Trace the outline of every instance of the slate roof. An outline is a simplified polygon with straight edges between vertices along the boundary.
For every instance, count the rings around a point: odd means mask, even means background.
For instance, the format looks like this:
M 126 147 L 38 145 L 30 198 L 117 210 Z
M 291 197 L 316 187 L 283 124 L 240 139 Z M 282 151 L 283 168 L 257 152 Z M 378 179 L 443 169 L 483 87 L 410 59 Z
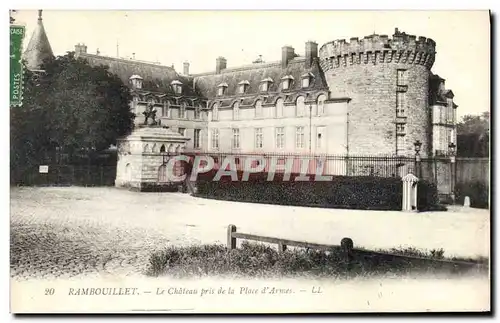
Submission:
M 305 58 L 297 57 L 290 61 L 286 68 L 282 68 L 281 62 L 265 63 L 256 63 L 251 65 L 234 68 L 223 69 L 219 75 L 214 72 L 194 75 L 196 84 L 197 91 L 206 98 L 210 100 L 221 100 L 223 107 L 225 102 L 229 102 L 237 98 L 243 98 L 242 106 L 254 103 L 260 95 L 265 97 L 265 103 L 274 103 L 281 94 L 289 93 L 292 99 L 297 92 L 307 92 L 328 91 L 328 87 L 323 73 L 320 68 L 318 60 L 314 60 L 309 69 L 306 66 Z M 295 80 L 287 91 L 282 89 L 282 78 L 289 75 Z M 302 76 L 309 73 L 315 76 L 310 80 L 310 87 L 302 89 Z M 268 78 L 272 79 L 267 92 L 260 92 L 260 86 L 261 82 Z M 248 88 L 244 94 L 239 93 L 239 85 L 241 81 L 248 81 Z M 224 96 L 218 96 L 217 93 L 219 85 L 224 83 L 228 85 Z
M 31 70 L 39 70 L 42 63 L 46 59 L 53 57 L 53 52 L 43 25 L 42 16 L 41 10 L 39 10 L 39 16 L 36 27 L 26 48 L 23 54 L 23 58 L 26 62 L 27 68 Z
M 189 97 L 198 97 L 199 95 L 193 88 L 193 83 L 192 78 L 179 74 L 171 67 L 128 59 L 117 58 L 86 53 L 78 53 L 77 57 L 87 60 L 91 66 L 96 66 L 103 65 L 108 67 L 110 72 L 116 74 L 128 86 L 130 77 L 134 75 L 140 76 L 143 80 L 142 91 L 160 92 L 163 94 L 174 96 L 180 96 L 174 92 L 171 83 L 179 80 L 182 84 L 182 96 Z
M 431 74 L 429 80 L 430 80 L 429 85 L 429 104 L 432 105 L 440 103 L 447 103 L 447 99 L 449 98 L 453 99 L 454 95 L 451 89 L 446 89 L 445 84 L 445 79 L 441 78 L 438 74 Z M 458 107 L 454 102 L 453 105 L 455 108 Z

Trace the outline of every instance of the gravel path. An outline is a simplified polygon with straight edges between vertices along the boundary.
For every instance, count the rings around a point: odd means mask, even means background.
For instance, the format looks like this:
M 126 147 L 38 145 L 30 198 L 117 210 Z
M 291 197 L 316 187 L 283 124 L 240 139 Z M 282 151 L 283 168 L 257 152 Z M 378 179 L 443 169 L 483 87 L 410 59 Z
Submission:
M 464 257 L 489 256 L 489 211 L 483 210 L 455 208 L 447 212 L 419 213 L 341 210 L 278 206 L 229 202 L 195 198 L 179 193 L 138 193 L 112 188 L 81 188 L 77 187 L 55 188 L 26 188 L 11 188 L 11 276 L 17 279 L 93 276 L 135 275 L 143 273 L 147 267 L 149 254 L 170 244 L 184 245 L 219 242 L 224 244 L 227 224 L 235 224 L 239 231 L 314 242 L 337 244 L 343 236 L 351 237 L 356 245 L 368 248 L 384 248 L 412 246 L 423 249 L 444 248 L 446 257 L 454 255 Z

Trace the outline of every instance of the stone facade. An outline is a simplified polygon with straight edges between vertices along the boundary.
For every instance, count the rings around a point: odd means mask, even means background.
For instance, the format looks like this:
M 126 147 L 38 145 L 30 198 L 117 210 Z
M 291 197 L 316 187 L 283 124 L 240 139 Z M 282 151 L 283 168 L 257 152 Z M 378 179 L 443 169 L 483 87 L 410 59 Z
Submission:
M 167 175 L 173 172 L 168 172 L 168 156 L 176 155 L 183 152 L 189 139 L 177 133 L 162 127 L 156 126 L 146 126 L 135 129 L 132 134 L 121 140 L 117 143 L 118 153 L 117 170 L 116 174 L 115 186 L 128 188 L 141 191 L 146 190 L 157 190 L 170 189 L 180 182 L 175 179 Z M 172 164 L 172 170 L 176 167 Z
M 403 34 L 396 30 L 392 39 L 384 35 L 370 35 L 361 40 L 352 37 L 350 43 L 343 40 L 327 43 L 320 48 L 321 62 L 332 96 L 346 96 L 352 99 L 349 106 L 349 129 L 348 134 L 349 152 L 353 154 L 366 154 L 375 155 L 381 153 L 403 155 L 412 155 L 414 151 L 413 143 L 418 140 L 422 143 L 421 155 L 430 155 L 432 150 L 432 127 L 430 122 L 432 111 L 428 106 L 429 94 L 430 69 L 435 59 L 435 43 L 430 39 Z
M 453 101 L 453 92 L 445 87 L 445 80 L 431 72 L 436 53 L 436 44 L 431 38 L 419 37 L 400 32 L 397 28 L 392 36 L 373 34 L 362 39 L 336 40 L 322 45 L 309 41 L 305 43 L 303 56 L 296 55 L 294 47 L 286 46 L 281 48 L 280 61 L 267 63 L 260 58 L 246 66 L 228 68 L 228 61 L 223 57 L 215 58 L 214 72 L 192 75 L 189 71 L 189 63 L 184 62 L 182 73 L 178 73 L 173 66 L 163 66 L 157 63 L 111 57 L 88 53 L 86 44 L 75 45 L 75 56 L 86 60 L 92 65 L 106 65 L 130 87 L 133 99 L 129 106 L 136 116 L 136 127 L 144 123 L 143 113 L 148 105 L 158 110 L 156 115 L 161 125 L 188 138 L 185 149 L 193 152 L 256 153 L 286 153 L 356 155 L 414 156 L 414 141 L 422 142 L 421 153 L 422 157 L 446 154 L 449 143 L 456 143 L 456 105 Z M 44 35 L 39 42 L 44 44 L 44 53 L 51 56 L 50 45 Z

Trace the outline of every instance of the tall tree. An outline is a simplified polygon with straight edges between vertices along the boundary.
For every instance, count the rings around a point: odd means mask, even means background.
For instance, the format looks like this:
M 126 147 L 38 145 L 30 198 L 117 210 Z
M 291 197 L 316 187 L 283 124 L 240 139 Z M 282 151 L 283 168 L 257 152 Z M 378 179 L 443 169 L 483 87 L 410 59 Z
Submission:
M 23 107 L 12 107 L 11 112 L 11 149 L 14 153 L 15 163 L 27 163 L 31 164 L 44 161 L 57 150 L 62 151 L 71 156 L 76 154 L 100 151 L 116 143 L 117 138 L 128 134 L 132 128 L 134 115 L 130 110 L 129 105 L 131 98 L 129 90 L 117 76 L 110 73 L 105 66 L 92 67 L 84 60 L 75 58 L 73 53 L 57 57 L 44 62 L 42 69 L 46 71 L 41 74 L 34 75 L 28 71 L 26 75 L 26 83 L 23 103 Z
M 463 116 L 461 121 L 457 125 L 457 155 L 463 157 L 489 157 L 490 120 L 490 112 L 484 112 L 480 115 L 467 115 Z

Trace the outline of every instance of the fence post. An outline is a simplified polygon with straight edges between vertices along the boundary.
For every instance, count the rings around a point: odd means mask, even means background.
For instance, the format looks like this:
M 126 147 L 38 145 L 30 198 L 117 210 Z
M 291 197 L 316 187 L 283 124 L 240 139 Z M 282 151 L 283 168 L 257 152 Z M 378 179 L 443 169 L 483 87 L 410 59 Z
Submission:
M 346 237 L 342 239 L 340 244 L 341 246 L 342 252 L 342 256 L 345 262 L 348 264 L 350 263 L 353 257 L 352 252 L 353 254 L 353 240 L 349 238 Z
M 231 250 L 236 248 L 236 238 L 233 237 L 232 234 L 233 233 L 237 231 L 237 229 L 235 225 L 230 224 L 227 229 L 227 247 L 230 251 Z

